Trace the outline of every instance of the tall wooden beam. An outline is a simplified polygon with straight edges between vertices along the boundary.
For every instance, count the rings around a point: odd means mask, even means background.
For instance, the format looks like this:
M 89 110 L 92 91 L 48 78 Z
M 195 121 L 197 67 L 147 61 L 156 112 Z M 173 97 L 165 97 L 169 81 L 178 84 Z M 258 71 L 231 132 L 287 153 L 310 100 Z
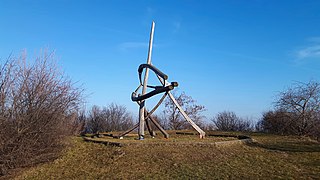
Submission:
M 145 136 L 144 130 L 145 120 L 144 115 L 145 117 L 145 100 L 143 100 L 140 102 L 139 111 L 139 138 L 140 140 L 144 139 L 144 134 Z M 154 29 L 155 25 L 154 20 L 152 23 L 150 35 L 149 46 L 147 62 L 150 66 L 151 62 L 152 49 L 153 41 Z M 142 95 L 146 94 L 147 88 L 148 77 L 149 73 L 149 69 L 147 67 L 146 69 L 143 83 L 142 94 Z

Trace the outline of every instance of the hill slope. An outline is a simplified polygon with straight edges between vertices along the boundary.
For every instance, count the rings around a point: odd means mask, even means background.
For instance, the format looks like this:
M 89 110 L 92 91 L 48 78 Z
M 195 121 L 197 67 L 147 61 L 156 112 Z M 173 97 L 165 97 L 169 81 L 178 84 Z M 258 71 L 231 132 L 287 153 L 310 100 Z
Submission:
M 192 145 L 163 144 L 159 145 L 155 144 L 140 144 L 121 147 L 115 147 L 92 143 L 84 142 L 80 137 L 75 137 L 70 140 L 72 144 L 64 153 L 62 157 L 51 163 L 41 165 L 25 172 L 16 179 L 128 179 L 210 179 L 217 178 L 266 179 L 284 178 L 305 179 L 320 179 L 320 145 L 306 138 L 264 135 L 252 135 L 256 143 L 245 145 L 237 144 L 223 147 Z

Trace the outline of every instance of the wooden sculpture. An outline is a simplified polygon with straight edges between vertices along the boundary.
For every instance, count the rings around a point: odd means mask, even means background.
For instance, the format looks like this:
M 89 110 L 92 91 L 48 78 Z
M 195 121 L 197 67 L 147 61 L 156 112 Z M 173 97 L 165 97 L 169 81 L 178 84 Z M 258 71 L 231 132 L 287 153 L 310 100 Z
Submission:
M 152 22 L 150 37 L 148 54 L 147 63 L 145 64 L 141 64 L 138 69 L 140 84 L 136 90 L 132 93 L 131 97 L 132 101 L 136 102 L 139 106 L 139 122 L 135 126 L 119 135 L 120 139 L 121 138 L 139 126 L 139 130 L 138 132 L 140 140 L 143 140 L 145 135 L 144 128 L 145 130 L 145 123 L 151 136 L 154 137 L 155 135 L 154 131 L 151 128 L 151 122 L 161 131 L 165 138 L 169 138 L 169 134 L 162 128 L 156 120 L 151 117 L 152 113 L 158 108 L 168 94 L 169 97 L 177 107 L 182 115 L 192 126 L 199 134 L 201 139 L 205 137 L 205 132 L 191 120 L 178 103 L 174 97 L 174 96 L 169 92 L 179 85 L 177 82 L 173 82 L 169 83 L 167 80 L 168 76 L 152 65 L 151 60 L 153 40 L 154 30 L 155 24 L 156 23 Z M 161 93 L 165 93 L 162 97 L 152 110 L 149 113 L 145 107 L 145 101 L 155 95 Z M 155 73 L 159 80 L 161 84 L 160 86 L 152 86 L 147 84 L 148 82 L 149 70 Z M 142 82 L 142 75 L 144 69 L 145 73 Z M 147 88 L 154 89 L 147 93 Z M 139 95 L 138 92 L 141 88 L 142 86 L 142 91 Z

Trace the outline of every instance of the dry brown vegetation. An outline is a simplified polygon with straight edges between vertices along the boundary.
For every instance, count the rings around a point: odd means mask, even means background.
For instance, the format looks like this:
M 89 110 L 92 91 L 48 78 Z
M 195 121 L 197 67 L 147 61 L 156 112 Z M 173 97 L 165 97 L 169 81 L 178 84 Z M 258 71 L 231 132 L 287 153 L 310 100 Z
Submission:
M 74 84 L 59 71 L 55 63 L 53 53 L 44 52 L 31 63 L 26 60 L 26 54 L 23 54 L 19 57 L 10 57 L 7 61 L 0 65 L 0 176 L 7 174 L 10 170 L 15 168 L 32 166 L 38 163 L 50 161 L 57 157 L 58 153 L 63 148 L 63 140 L 66 135 L 70 135 L 71 131 L 77 129 L 75 121 L 77 109 L 81 98 L 81 90 L 74 87 Z
M 299 135 L 312 137 L 320 141 L 320 83 L 315 81 L 310 81 L 306 83 L 299 82 L 294 84 L 286 90 L 279 93 L 278 98 L 275 103 L 275 110 L 264 113 L 262 120 L 258 124 L 264 131 L 269 133 Z
M 121 147 L 107 146 L 101 144 L 84 142 L 81 137 L 75 137 L 69 140 L 74 145 L 67 149 L 62 157 L 52 162 L 33 168 L 17 177 L 16 179 L 126 179 L 320 179 L 320 145 L 308 138 L 293 136 L 282 136 L 259 134 L 252 134 L 252 137 L 257 141 L 253 144 L 243 145 L 238 144 L 229 146 L 218 147 L 212 146 L 201 146 L 197 144 L 182 145 L 172 144 L 156 144 L 145 141 L 141 144 L 139 144 Z
M 87 116 L 84 113 L 84 118 L 86 123 L 85 132 L 88 133 L 93 133 L 109 131 L 123 131 L 128 129 L 132 127 L 134 124 L 133 118 L 131 113 L 129 113 L 125 106 L 119 105 L 115 103 L 111 103 L 110 105 L 104 107 L 94 106 L 89 110 Z

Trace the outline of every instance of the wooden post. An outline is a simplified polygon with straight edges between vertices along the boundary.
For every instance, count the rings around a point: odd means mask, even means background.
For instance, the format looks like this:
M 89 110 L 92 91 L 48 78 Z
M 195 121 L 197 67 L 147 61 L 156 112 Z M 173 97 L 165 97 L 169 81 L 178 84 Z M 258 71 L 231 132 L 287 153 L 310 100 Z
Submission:
M 145 100 L 143 100 L 140 102 L 139 111 L 139 138 L 140 140 L 144 139 L 144 135 L 145 135 L 144 131 L 145 117 Z M 148 53 L 147 64 L 151 64 L 152 46 L 153 42 L 154 28 L 155 24 L 154 21 L 152 23 L 150 35 L 149 48 Z M 147 67 L 146 69 L 143 84 L 142 95 L 146 94 L 148 78 L 149 73 L 149 69 Z

